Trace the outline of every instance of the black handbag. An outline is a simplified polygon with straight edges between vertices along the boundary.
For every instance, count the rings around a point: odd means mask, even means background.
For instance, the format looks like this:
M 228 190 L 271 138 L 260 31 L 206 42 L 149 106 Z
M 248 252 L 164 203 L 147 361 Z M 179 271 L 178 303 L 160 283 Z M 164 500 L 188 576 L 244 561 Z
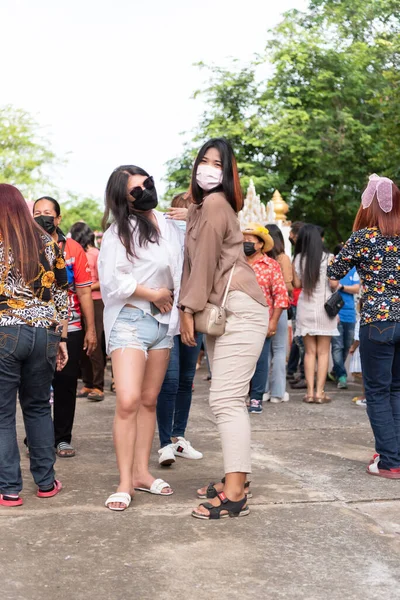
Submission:
M 325 303 L 324 306 L 326 312 L 330 318 L 336 317 L 345 304 L 342 296 L 339 291 L 335 291 Z

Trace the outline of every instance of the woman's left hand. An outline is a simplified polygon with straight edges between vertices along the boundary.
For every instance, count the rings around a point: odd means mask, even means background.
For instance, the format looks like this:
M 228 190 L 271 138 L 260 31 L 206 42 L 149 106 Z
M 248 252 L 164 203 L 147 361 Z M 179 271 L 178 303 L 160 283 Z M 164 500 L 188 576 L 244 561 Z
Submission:
M 66 342 L 60 342 L 57 354 L 56 361 L 56 369 L 57 371 L 61 371 L 66 365 L 68 361 L 68 355 L 67 346 Z
M 184 221 L 186 221 L 187 217 L 188 210 L 187 208 L 171 207 L 168 210 L 168 218 L 175 220 Z
M 192 347 L 196 347 L 197 345 L 195 337 L 194 318 L 193 314 L 181 311 L 180 318 L 180 333 L 182 342 L 186 345 Z
M 272 321 L 269 324 L 267 335 L 266 337 L 268 338 L 273 337 L 276 333 L 277 327 L 277 323 L 276 323 Z

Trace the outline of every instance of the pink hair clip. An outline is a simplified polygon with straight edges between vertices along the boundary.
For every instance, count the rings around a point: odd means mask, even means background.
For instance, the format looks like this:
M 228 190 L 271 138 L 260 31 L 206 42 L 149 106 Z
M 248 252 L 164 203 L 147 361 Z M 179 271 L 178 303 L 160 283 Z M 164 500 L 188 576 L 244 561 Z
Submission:
M 376 174 L 372 174 L 369 178 L 369 181 L 367 187 L 362 195 L 362 203 L 363 209 L 368 208 L 371 204 L 376 193 L 379 206 L 383 212 L 387 213 L 391 211 L 393 207 L 392 185 L 393 185 L 392 180 L 386 177 L 381 177 Z

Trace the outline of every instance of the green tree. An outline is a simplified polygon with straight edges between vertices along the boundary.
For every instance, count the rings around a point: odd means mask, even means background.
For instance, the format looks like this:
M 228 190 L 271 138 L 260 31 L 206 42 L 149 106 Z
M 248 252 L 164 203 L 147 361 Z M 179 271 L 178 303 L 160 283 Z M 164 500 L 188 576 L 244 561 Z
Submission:
M 91 197 L 87 197 L 83 199 L 79 199 L 77 195 L 70 192 L 69 195 L 69 200 L 61 203 L 62 217 L 61 229 L 66 233 L 68 232 L 73 224 L 79 221 L 83 221 L 87 223 L 92 230 L 101 230 L 101 223 L 103 215 L 103 210 L 98 199 Z
M 400 92 L 400 18 L 397 0 L 376 0 L 369 2 L 358 0 L 313 0 L 305 13 L 295 10 L 286 13 L 282 22 L 270 33 L 264 57 L 258 57 L 250 67 L 225 70 L 212 66 L 210 81 L 205 90 L 198 92 L 205 99 L 207 108 L 191 143 L 187 146 L 183 157 L 169 163 L 168 178 L 171 187 L 177 174 L 187 165 L 195 147 L 210 136 L 223 135 L 231 141 L 235 149 L 244 189 L 251 175 L 264 200 L 268 200 L 275 188 L 279 188 L 291 206 L 290 217 L 320 223 L 331 232 L 331 241 L 345 238 L 350 230 L 368 174 L 374 171 L 395 178 L 399 178 L 400 163 L 400 122 L 398 109 Z M 267 70 L 269 74 L 266 78 L 259 75 Z
M 0 108 L 0 182 L 6 182 L 17 186 L 25 195 L 30 194 L 34 196 L 41 191 L 43 185 L 49 183 L 48 169 L 56 163 L 56 157 L 48 140 L 43 137 L 38 124 L 29 113 L 8 105 Z

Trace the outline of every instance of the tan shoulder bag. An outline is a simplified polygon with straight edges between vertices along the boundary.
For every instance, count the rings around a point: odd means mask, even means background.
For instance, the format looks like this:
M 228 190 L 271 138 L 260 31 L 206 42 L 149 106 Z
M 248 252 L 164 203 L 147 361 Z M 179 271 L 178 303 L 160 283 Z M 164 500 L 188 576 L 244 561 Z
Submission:
M 203 310 L 194 314 L 195 331 L 201 333 L 216 337 L 220 337 L 224 334 L 226 325 L 226 311 L 225 307 L 236 263 L 231 270 L 226 288 L 224 294 L 221 307 L 208 302 Z

